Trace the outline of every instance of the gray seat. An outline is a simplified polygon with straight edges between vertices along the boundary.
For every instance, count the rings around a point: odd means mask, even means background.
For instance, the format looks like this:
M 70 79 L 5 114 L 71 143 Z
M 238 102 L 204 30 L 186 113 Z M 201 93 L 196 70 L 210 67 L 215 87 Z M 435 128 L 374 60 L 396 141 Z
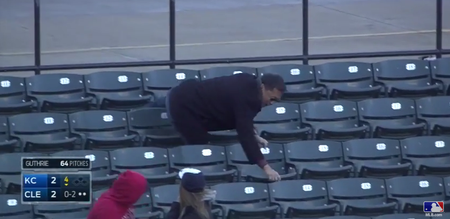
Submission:
M 24 78 L 9 76 L 0 76 L 0 115 L 10 115 L 14 114 L 27 113 L 33 110 L 34 101 L 33 103 L 26 94 L 25 82 Z
M 21 195 L 17 194 L 18 195 L 6 194 L 0 194 L 0 217 L 3 219 L 34 219 L 33 210 L 33 206 L 31 205 L 25 205 L 21 203 Z

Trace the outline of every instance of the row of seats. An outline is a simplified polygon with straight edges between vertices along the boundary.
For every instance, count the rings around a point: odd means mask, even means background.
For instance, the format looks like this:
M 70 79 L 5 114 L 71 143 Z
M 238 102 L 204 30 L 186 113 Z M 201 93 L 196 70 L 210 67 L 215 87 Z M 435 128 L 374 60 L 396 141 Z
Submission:
M 226 218 L 275 218 L 279 217 L 290 218 L 320 218 L 329 217 L 337 219 L 336 215 L 352 215 L 363 216 L 354 218 L 397 219 L 424 218 L 423 201 L 444 201 L 444 207 L 450 207 L 450 177 L 443 178 L 428 176 L 407 176 L 388 179 L 358 178 L 338 179 L 329 181 L 311 180 L 297 180 L 283 181 L 267 184 L 263 183 L 241 182 L 218 184 L 210 188 L 216 191 L 216 198 L 212 203 L 214 215 Z M 34 213 L 52 218 L 63 217 L 69 219 L 82 218 L 87 215 L 90 205 L 34 205 L 20 205 L 20 195 L 0 195 L 0 208 L 6 209 L 0 213 L 0 217 L 7 219 L 18 218 L 10 215 L 15 215 L 23 218 Z M 179 185 L 163 185 L 152 188 L 135 203 L 135 212 L 138 218 L 162 218 L 168 211 L 172 202 L 178 198 Z M 93 201 L 97 200 L 105 190 L 93 191 Z
M 141 107 L 149 104 L 157 98 L 164 96 L 169 89 L 188 79 L 202 80 L 217 77 L 241 73 L 249 73 L 258 76 L 268 73 L 278 74 L 283 77 L 288 88 L 288 92 L 284 95 L 283 100 L 287 101 L 302 102 L 309 100 L 328 99 L 360 99 L 387 96 L 391 97 L 406 96 L 432 96 L 450 93 L 450 58 L 433 61 L 415 60 L 390 60 L 377 63 L 347 62 L 328 63 L 314 66 L 291 64 L 274 65 L 258 68 L 232 66 L 211 68 L 199 71 L 184 69 L 165 69 L 142 73 L 121 71 L 103 72 L 98 72 L 86 75 L 72 74 L 45 74 L 24 78 L 5 76 L 0 76 L 0 114 L 14 114 L 34 111 L 47 112 L 55 111 L 72 112 L 90 109 L 114 109 L 125 110 Z
M 334 179 L 354 177 L 390 178 L 395 176 L 418 175 L 450 176 L 450 137 L 438 136 L 422 136 L 405 139 L 400 141 L 388 139 L 356 139 L 344 142 L 328 141 L 300 141 L 284 144 L 271 144 L 266 148 L 260 150 L 273 169 L 279 172 L 282 180 L 301 179 Z M 93 188 L 98 189 L 108 187 L 120 172 L 130 169 L 140 172 L 145 176 L 151 186 L 177 183 L 177 171 L 187 167 L 194 167 L 202 171 L 210 185 L 219 183 L 237 181 L 260 182 L 267 182 L 267 176 L 259 167 L 249 162 L 240 144 L 228 146 L 200 145 L 187 145 L 167 149 L 151 147 L 137 147 L 116 149 L 112 151 L 86 150 L 62 151 L 50 154 L 53 157 L 85 157 L 90 159 L 92 164 Z M 4 185 L 2 190 L 8 193 L 20 192 L 21 157 L 42 157 L 50 155 L 37 153 L 13 153 L 0 155 L 0 178 Z
M 358 102 L 343 100 L 330 100 L 312 101 L 301 104 L 287 103 L 278 103 L 263 109 L 254 119 L 255 123 L 260 135 L 272 142 L 286 142 L 311 139 L 324 140 L 328 139 L 337 140 L 346 140 L 354 138 L 403 138 L 424 135 L 436 135 L 449 133 L 450 127 L 450 96 L 426 97 L 417 100 L 402 98 L 388 98 L 368 99 Z M 100 110 L 81 111 L 67 115 L 58 113 L 28 113 L 5 117 L 0 117 L 0 141 L 0 152 L 24 152 L 84 149 L 108 149 L 132 146 L 158 146 L 167 147 L 181 145 L 182 141 L 171 125 L 164 108 L 142 108 L 128 112 L 122 111 Z M 237 139 L 236 131 L 220 131 L 211 133 L 211 143 L 235 143 Z

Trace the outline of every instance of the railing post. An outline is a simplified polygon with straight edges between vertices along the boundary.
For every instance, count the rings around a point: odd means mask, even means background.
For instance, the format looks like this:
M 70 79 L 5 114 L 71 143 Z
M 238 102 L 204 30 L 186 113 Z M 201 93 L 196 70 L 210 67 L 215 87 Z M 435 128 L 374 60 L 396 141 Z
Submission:
M 34 64 L 37 68 L 35 71 L 35 75 L 39 75 L 40 71 L 39 67 L 41 66 L 41 40 L 40 21 L 41 23 L 40 16 L 40 0 L 34 0 Z
M 442 0 L 436 0 L 436 50 L 440 51 L 439 52 L 436 56 L 437 58 L 441 58 L 442 54 L 441 52 L 442 50 L 442 23 L 443 9 L 443 4 Z
M 176 59 L 176 11 L 175 0 L 169 0 L 169 46 L 169 50 L 170 60 L 172 63 L 170 64 L 170 68 L 173 69 L 175 68 L 175 64 L 174 62 Z
M 309 17 L 308 13 L 309 9 L 308 7 L 309 0 L 302 0 L 302 48 L 303 52 L 302 55 L 305 56 L 306 56 L 303 60 L 303 64 L 306 65 L 308 64 L 308 60 L 307 56 L 309 55 Z

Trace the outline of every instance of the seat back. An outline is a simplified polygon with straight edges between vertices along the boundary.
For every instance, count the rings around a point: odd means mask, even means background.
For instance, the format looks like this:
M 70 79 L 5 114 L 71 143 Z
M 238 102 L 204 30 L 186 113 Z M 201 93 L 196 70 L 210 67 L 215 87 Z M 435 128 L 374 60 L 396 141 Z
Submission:
M 163 186 L 152 187 L 151 190 L 152 197 L 153 203 L 154 208 L 163 210 L 166 214 L 168 212 L 173 202 L 177 200 L 179 195 L 180 186 L 178 185 L 161 185 Z
M 400 145 L 399 140 L 388 139 L 375 138 L 371 139 L 356 139 L 343 142 L 344 161 L 351 163 L 355 168 L 356 174 L 360 177 L 383 178 L 387 178 L 400 175 L 408 175 L 408 169 L 397 169 L 393 168 L 402 164 Z M 382 170 L 384 166 L 386 169 Z
M 3 153 L 9 153 L 17 151 L 19 149 L 16 144 L 7 144 L 8 141 L 9 143 L 11 139 L 9 131 L 8 117 L 4 116 L 0 116 L 0 154 Z M 2 146 L 2 143 L 6 143 L 4 144 Z
M 146 175 L 164 175 L 170 173 L 169 163 L 169 159 L 168 154 L 166 149 L 151 147 L 134 147 L 130 148 L 122 148 L 110 151 L 111 163 L 112 171 L 123 172 L 127 170 L 132 170 L 140 172 Z
M 143 73 L 143 79 L 145 91 L 150 94 L 156 99 L 166 96 L 168 91 L 182 82 L 190 79 L 195 80 L 200 80 L 199 71 L 195 70 L 183 69 L 158 69 L 160 70 L 155 70 Z
M 410 161 L 414 165 L 415 174 L 420 175 L 429 175 L 446 176 L 450 174 L 450 146 L 450 137 L 446 136 L 422 136 L 418 137 L 414 137 L 401 140 L 402 149 L 402 153 L 403 159 Z
M 27 152 L 31 152 L 35 151 L 50 152 L 61 150 L 70 150 L 74 149 L 74 144 L 51 144 L 50 142 L 65 140 L 70 137 L 70 129 L 67 115 L 58 113 L 30 113 L 26 114 L 22 114 L 9 117 L 10 136 L 17 138 L 21 141 L 23 150 Z
M 341 143 L 335 141 L 315 140 L 310 141 L 299 141 L 287 143 L 284 147 L 285 149 L 286 162 L 295 166 L 299 174 L 302 179 L 333 179 L 347 177 L 349 173 L 343 176 L 340 172 L 337 174 L 331 171 L 315 171 L 315 170 L 335 168 L 344 165 Z
M 375 82 L 382 84 L 385 88 L 384 93 L 392 97 L 415 97 L 432 96 L 437 95 L 439 89 L 425 89 L 432 84 L 431 77 L 431 72 L 429 66 L 429 62 L 424 60 L 416 60 L 405 59 L 401 60 L 388 60 L 376 63 L 373 63 L 374 76 Z
M 212 187 L 212 189 L 216 191 L 216 196 L 214 202 L 214 204 L 222 206 L 236 206 L 243 207 L 247 209 L 262 208 L 266 207 L 270 205 L 270 201 L 268 189 L 267 184 L 263 183 L 239 182 L 229 183 L 219 184 Z
M 24 86 L 25 82 L 24 78 L 19 77 L 7 76 L 0 76 L 0 114 L 5 115 L 17 114 L 31 112 L 32 110 L 32 104 L 28 105 L 23 105 L 29 100 L 26 94 L 26 87 Z
M 0 209 L 2 209 L 0 212 L 0 217 L 3 219 L 33 219 L 33 206 L 31 205 L 25 205 L 21 203 L 21 196 L 18 194 L 0 194 Z
M 31 76 L 25 79 L 26 85 L 27 95 L 37 101 L 40 112 L 62 112 L 69 113 L 89 109 L 89 105 L 86 103 L 80 103 L 79 101 L 86 98 L 85 86 L 84 85 L 83 75 L 79 74 L 58 73 L 56 74 L 44 74 Z
M 424 134 L 425 125 L 419 129 L 410 130 L 408 127 L 416 124 L 417 120 L 414 100 L 405 98 L 380 98 L 376 99 L 368 99 L 358 102 L 359 116 L 361 121 L 371 126 L 373 134 L 373 137 L 378 138 L 378 137 L 385 138 L 402 138 L 421 135 Z
M 34 212 L 36 215 L 43 216 L 50 218 L 60 218 L 75 219 L 84 218 L 88 216 L 91 206 L 92 205 L 84 204 L 76 204 L 78 205 L 70 204 L 54 204 L 50 205 L 46 204 L 36 204 L 38 205 L 34 205 Z
M 301 104 L 300 107 L 301 119 L 302 123 L 312 127 L 317 139 L 346 139 L 359 138 L 363 136 L 349 136 L 342 133 L 337 134 L 336 132 L 332 133 L 327 130 L 338 130 L 354 128 L 359 126 L 357 107 L 355 102 L 346 100 L 321 100 L 319 101 L 313 101 Z
M 240 144 L 236 144 L 228 146 L 225 147 L 226 151 L 228 164 L 234 166 L 238 167 L 238 168 L 243 165 L 251 165 L 245 153 Z M 269 144 L 266 148 L 262 148 L 260 149 L 265 158 L 268 163 L 276 164 L 277 163 L 285 163 L 285 159 L 284 155 L 283 146 L 284 145 L 280 144 L 269 143 Z
M 84 77 L 85 84 L 87 93 L 95 97 L 97 102 L 95 104 L 98 109 L 107 109 L 126 110 L 141 107 L 149 103 L 149 99 L 143 99 L 144 90 L 142 80 L 142 75 L 136 72 L 120 71 L 110 71 L 108 72 L 97 72 L 86 75 Z
M 372 90 L 371 88 L 375 86 L 374 83 L 371 64 L 360 62 L 332 62 L 314 66 L 317 83 L 322 86 L 326 87 L 329 99 L 344 99 L 359 100 L 367 98 L 375 98 L 379 96 L 379 90 Z
M 306 65 L 288 64 L 275 64 L 277 65 L 272 65 L 261 67 L 257 69 L 259 77 L 267 73 L 280 75 L 284 80 L 287 90 L 282 97 L 282 102 L 296 102 L 296 103 L 309 101 L 312 100 L 319 100 L 321 97 L 321 89 L 316 89 L 317 85 L 315 81 L 315 78 L 313 66 Z
M 209 145 L 185 145 L 168 149 L 170 160 L 170 164 L 172 168 L 180 169 L 191 167 L 198 169 L 205 173 L 221 172 L 226 170 L 227 163 L 225 147 L 221 146 Z
M 428 125 L 429 129 L 429 133 L 435 135 L 440 135 L 450 133 L 450 127 L 449 129 L 450 119 L 450 97 L 446 96 L 438 96 L 434 97 L 426 97 L 415 100 L 416 104 L 417 116 L 419 120 L 425 121 Z
M 214 67 L 206 69 L 201 70 L 200 73 L 201 80 L 203 80 L 218 77 L 228 76 L 236 74 L 244 73 L 251 74 L 257 76 L 257 72 L 256 68 L 240 66 L 222 66 L 218 67 Z
M 431 61 L 430 62 L 431 71 L 432 77 L 435 81 L 437 81 L 442 85 L 442 89 L 444 93 L 444 94 L 449 95 L 450 93 L 450 57 L 446 57 L 448 58 L 442 58 Z

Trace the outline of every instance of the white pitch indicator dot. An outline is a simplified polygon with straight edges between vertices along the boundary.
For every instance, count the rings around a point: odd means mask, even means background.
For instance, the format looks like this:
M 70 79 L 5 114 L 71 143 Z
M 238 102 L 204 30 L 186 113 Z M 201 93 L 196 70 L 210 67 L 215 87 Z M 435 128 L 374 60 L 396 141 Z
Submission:
M 83 196 L 86 196 L 86 193 L 84 191 Z
M 80 192 L 77 194 L 80 196 L 83 194 Z

